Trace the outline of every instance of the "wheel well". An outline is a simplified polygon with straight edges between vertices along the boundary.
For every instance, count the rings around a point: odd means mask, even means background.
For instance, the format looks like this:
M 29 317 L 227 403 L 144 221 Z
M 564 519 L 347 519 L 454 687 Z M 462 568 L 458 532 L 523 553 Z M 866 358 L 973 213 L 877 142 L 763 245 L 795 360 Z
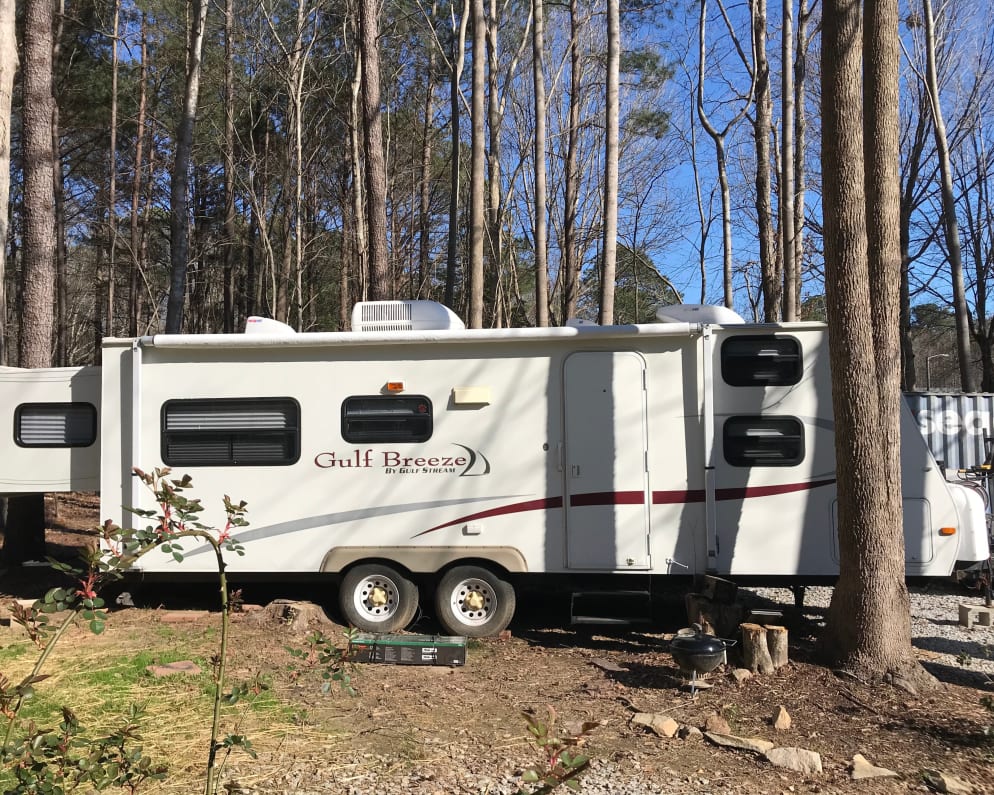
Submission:
M 353 561 L 346 566 L 338 573 L 339 579 L 345 576 L 350 571 L 361 565 L 383 565 L 394 569 L 408 578 L 413 579 L 416 577 L 406 566 L 393 560 L 386 558 L 365 558 Z
M 483 558 L 475 558 L 471 557 L 452 561 L 431 575 L 435 579 L 439 579 L 451 570 L 461 566 L 475 566 L 486 569 L 501 577 L 503 579 L 510 579 L 514 576 L 505 567 L 489 559 Z

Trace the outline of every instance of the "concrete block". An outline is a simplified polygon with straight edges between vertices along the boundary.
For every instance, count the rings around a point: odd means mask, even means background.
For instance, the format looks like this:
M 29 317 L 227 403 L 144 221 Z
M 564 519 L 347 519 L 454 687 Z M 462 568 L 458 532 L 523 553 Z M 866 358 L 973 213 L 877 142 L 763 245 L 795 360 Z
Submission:
M 966 604 L 959 604 L 959 624 L 967 628 L 972 628 L 974 624 L 987 627 L 994 625 L 994 607 Z

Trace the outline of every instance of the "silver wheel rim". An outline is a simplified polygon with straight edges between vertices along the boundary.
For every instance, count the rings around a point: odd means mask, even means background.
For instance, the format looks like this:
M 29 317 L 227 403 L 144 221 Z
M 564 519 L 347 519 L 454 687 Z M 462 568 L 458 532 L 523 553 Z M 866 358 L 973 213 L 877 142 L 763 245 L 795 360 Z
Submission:
M 396 615 L 400 607 L 400 596 L 397 584 L 390 578 L 381 574 L 367 576 L 356 585 L 353 592 L 353 604 L 358 614 L 367 620 L 373 622 L 383 622 Z
M 452 615 L 462 624 L 470 626 L 481 626 L 491 620 L 498 607 L 498 601 L 497 596 L 492 586 L 479 578 L 467 578 L 456 584 L 451 590 L 449 602 Z

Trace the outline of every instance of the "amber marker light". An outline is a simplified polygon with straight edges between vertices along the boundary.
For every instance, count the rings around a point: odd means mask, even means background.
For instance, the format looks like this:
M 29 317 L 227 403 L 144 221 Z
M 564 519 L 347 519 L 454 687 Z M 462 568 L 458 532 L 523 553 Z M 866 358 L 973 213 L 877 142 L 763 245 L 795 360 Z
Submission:
M 396 393 L 404 391 L 404 382 L 400 381 L 392 381 L 386 383 L 385 387 L 386 391 L 392 393 Z
M 943 527 L 939 529 L 939 536 L 951 536 L 956 534 L 956 527 Z

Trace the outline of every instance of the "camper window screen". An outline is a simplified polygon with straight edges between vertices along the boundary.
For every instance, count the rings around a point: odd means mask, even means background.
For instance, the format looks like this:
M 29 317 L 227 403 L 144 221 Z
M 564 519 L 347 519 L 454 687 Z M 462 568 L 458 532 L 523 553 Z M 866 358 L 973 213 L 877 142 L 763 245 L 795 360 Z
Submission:
M 804 457 L 804 430 L 801 421 L 793 417 L 736 416 L 727 418 L 724 424 L 723 436 L 724 456 L 729 465 L 741 467 L 772 466 L 794 466 L 801 463 Z
M 781 336 L 735 336 L 724 340 L 721 349 L 721 364 L 723 381 L 732 386 L 789 386 L 799 382 L 802 374 L 801 346 L 796 338 Z
M 259 398 L 255 399 L 176 400 L 167 402 L 162 409 L 161 453 L 163 462 L 171 466 L 276 466 L 293 464 L 298 460 L 300 445 L 300 409 L 296 401 L 289 398 Z
M 390 442 L 424 442 L 432 437 L 432 403 L 426 396 L 356 396 L 347 398 L 342 405 L 342 436 L 345 441 L 351 443 Z
M 19 405 L 15 412 L 15 442 L 22 447 L 84 447 L 93 444 L 96 439 L 97 427 L 97 414 L 94 406 L 87 403 L 32 403 Z

